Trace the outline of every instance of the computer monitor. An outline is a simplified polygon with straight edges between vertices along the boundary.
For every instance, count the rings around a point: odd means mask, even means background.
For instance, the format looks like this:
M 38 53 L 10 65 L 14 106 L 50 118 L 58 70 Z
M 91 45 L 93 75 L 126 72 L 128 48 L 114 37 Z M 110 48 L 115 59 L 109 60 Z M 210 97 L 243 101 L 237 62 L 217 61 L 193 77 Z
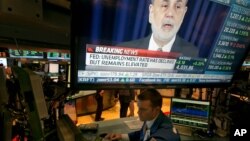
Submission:
M 7 66 L 7 58 L 1 58 L 0 56 L 0 64 L 6 68 Z
M 49 63 L 49 73 L 59 73 L 59 64 L 51 63 Z
M 210 111 L 210 103 L 209 101 L 205 101 L 189 99 L 176 98 L 172 98 L 171 105 L 171 110 L 170 117 L 173 123 L 173 124 L 178 125 L 190 127 L 196 129 L 200 129 L 207 130 L 209 129 Z

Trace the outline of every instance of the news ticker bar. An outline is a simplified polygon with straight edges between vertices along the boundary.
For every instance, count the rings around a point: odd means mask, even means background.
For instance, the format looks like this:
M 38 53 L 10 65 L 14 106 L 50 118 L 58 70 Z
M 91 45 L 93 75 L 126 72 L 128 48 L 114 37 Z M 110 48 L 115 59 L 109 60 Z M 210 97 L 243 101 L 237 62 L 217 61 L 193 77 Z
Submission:
M 103 83 L 101 82 L 109 83 L 107 82 L 114 83 L 165 83 L 204 83 L 225 82 L 230 82 L 232 78 L 233 75 L 229 75 L 221 74 L 220 75 L 216 74 L 193 74 L 167 73 L 163 73 L 143 72 L 120 72 L 100 71 L 78 71 L 78 82 L 97 83 Z

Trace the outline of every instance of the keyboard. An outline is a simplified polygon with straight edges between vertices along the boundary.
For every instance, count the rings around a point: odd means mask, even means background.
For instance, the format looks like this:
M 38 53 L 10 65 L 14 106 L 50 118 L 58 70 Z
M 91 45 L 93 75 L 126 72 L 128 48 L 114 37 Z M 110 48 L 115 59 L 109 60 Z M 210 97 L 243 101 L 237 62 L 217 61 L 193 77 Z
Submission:
M 184 126 L 178 125 L 174 125 L 174 126 L 177 130 L 180 135 L 191 136 L 192 136 L 193 132 L 192 128 Z

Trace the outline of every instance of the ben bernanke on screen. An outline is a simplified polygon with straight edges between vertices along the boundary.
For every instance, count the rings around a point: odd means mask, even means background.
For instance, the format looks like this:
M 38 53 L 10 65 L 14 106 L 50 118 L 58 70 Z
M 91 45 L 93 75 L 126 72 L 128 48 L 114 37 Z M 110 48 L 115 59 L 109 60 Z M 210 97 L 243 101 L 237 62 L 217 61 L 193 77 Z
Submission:
M 147 49 L 153 51 L 173 52 L 180 53 L 182 57 L 183 56 L 194 57 L 198 57 L 199 49 L 192 44 L 186 41 L 177 35 L 178 30 L 179 30 L 184 18 L 188 8 L 187 5 L 188 0 L 151 0 L 151 4 L 149 6 L 149 23 L 151 24 L 152 34 L 144 38 L 139 39 L 131 41 L 120 43 L 119 46 L 130 47 L 142 49 Z

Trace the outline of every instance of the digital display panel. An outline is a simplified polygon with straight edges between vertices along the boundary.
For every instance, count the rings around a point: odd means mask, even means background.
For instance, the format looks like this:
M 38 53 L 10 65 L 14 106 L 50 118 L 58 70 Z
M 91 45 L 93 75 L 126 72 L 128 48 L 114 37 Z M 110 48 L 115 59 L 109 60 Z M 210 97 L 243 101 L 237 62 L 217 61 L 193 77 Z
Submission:
M 43 59 L 44 57 L 44 52 L 40 51 L 28 50 L 21 50 L 13 49 L 9 49 L 9 56 L 15 58 L 36 58 Z
M 107 1 L 76 0 L 72 2 L 72 57 L 71 61 L 72 67 L 72 86 L 79 89 L 95 89 L 96 86 L 106 88 L 120 88 L 126 86 L 137 88 L 148 86 L 153 86 L 163 88 L 167 86 L 185 86 L 192 85 L 205 87 L 216 86 L 224 86 L 230 84 L 236 71 L 240 68 L 249 50 L 250 35 L 250 3 L 245 1 L 209 0 L 194 0 L 182 1 L 172 0 L 168 1 L 160 0 L 155 0 L 151 4 L 151 0 L 135 1 L 126 1 L 122 0 L 112 1 Z M 171 7 L 175 5 L 179 6 Z
M 60 59 L 58 60 L 62 59 L 69 60 L 70 58 L 70 54 L 68 53 L 52 52 L 47 52 L 47 59 Z

